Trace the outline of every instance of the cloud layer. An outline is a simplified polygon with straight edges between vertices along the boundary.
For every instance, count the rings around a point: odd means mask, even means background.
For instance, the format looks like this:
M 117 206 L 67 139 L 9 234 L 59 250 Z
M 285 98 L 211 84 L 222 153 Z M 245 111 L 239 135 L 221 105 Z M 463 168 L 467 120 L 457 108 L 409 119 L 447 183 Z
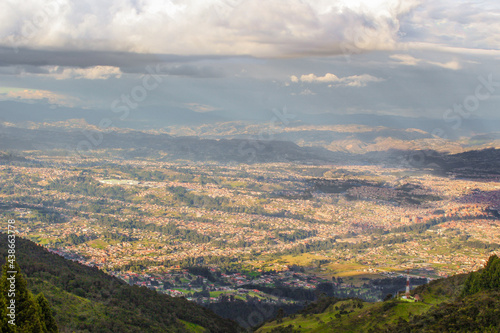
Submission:
M 484 1 L 480 4 L 463 1 L 459 2 L 414 0 L 343 1 L 315 0 L 205 0 L 165 1 L 153 0 L 131 1 L 113 0 L 109 1 L 27 0 L 20 7 L 14 0 L 8 0 L 0 13 L 0 44 L 15 49 L 23 47 L 69 50 L 92 50 L 189 55 L 249 55 L 259 57 L 292 57 L 316 55 L 329 55 L 364 52 L 374 50 L 390 50 L 419 45 L 406 42 L 424 42 L 439 46 L 500 50 L 500 4 L 492 0 Z
M 335 74 L 328 73 L 323 76 L 317 76 L 313 73 L 305 75 L 301 75 L 300 78 L 294 75 L 290 76 L 290 81 L 294 83 L 302 82 L 303 83 L 328 83 L 330 87 L 335 86 L 364 87 L 370 82 L 379 82 L 384 80 L 373 76 L 368 74 L 356 75 L 338 78 Z
M 21 7 L 15 0 L 5 0 L 0 11 L 0 100 L 9 100 L 2 105 L 11 105 L 13 100 L 33 103 L 33 112 L 37 112 L 37 104 L 45 104 L 109 110 L 116 100 L 138 112 L 152 107 L 158 114 L 175 109 L 217 114 L 228 119 L 247 119 L 255 114 L 286 106 L 292 111 L 311 113 L 371 113 L 440 116 L 474 92 L 479 76 L 493 75 L 494 82 L 500 81 L 498 62 L 500 56 L 500 3 L 496 0 L 304 0 L 85 0 L 26 0 Z M 481 102 L 474 117 L 486 114 L 497 116 L 500 90 L 496 87 L 490 98 Z
M 0 91 L 0 101 L 3 100 L 19 101 L 31 103 L 38 101 L 42 101 L 52 105 L 58 106 L 62 106 L 73 107 L 80 102 L 76 98 L 55 93 L 50 91 L 44 90 L 21 89 L 11 88 L 5 88 Z

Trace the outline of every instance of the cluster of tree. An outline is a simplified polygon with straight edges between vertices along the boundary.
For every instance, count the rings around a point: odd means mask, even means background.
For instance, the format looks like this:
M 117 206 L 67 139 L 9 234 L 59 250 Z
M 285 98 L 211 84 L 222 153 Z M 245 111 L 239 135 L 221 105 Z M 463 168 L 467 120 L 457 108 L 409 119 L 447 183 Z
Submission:
M 359 179 L 329 179 L 317 178 L 309 180 L 309 183 L 317 190 L 327 193 L 341 193 L 346 191 L 351 188 L 356 187 L 365 186 L 369 186 L 380 187 L 384 183 L 367 181 Z
M 481 241 L 477 240 L 473 240 L 471 241 L 466 241 L 463 245 L 466 247 L 477 249 L 486 250 L 487 252 L 491 252 L 498 251 L 500 248 L 500 244 L 492 243 L 485 243 Z
M 305 308 L 298 312 L 299 315 L 305 316 L 313 314 L 319 314 L 324 312 L 330 307 L 334 306 L 340 301 L 345 301 L 345 299 L 334 297 L 320 297 L 318 300 L 312 303 L 308 304 Z M 363 305 L 362 299 L 352 298 L 353 307 L 354 306 L 361 308 Z
M 190 192 L 185 188 L 181 186 L 176 187 L 167 187 L 167 190 L 172 194 L 175 201 L 180 202 L 188 206 L 193 207 L 203 207 L 207 209 L 212 209 L 236 213 L 250 213 L 248 214 L 256 213 L 254 207 L 249 207 L 231 206 L 231 200 L 225 197 L 212 197 L 205 195 L 200 195 Z
M 388 237 L 387 238 L 370 240 L 370 242 L 355 243 L 343 242 L 339 242 L 335 248 L 339 249 L 360 250 L 379 247 L 388 245 L 404 243 L 408 241 L 408 238 L 402 235 L 398 236 Z
M 41 196 L 27 195 L 22 196 L 16 196 L 16 200 L 24 204 L 16 203 L 11 204 L 15 207 L 23 208 L 27 208 L 37 210 L 41 209 L 39 205 L 46 207 L 54 207 L 69 208 L 67 204 L 65 199 L 58 199 L 53 197 Z M 41 210 L 51 210 L 48 208 L 44 208 Z M 34 186 L 31 183 L 30 186 Z
M 62 214 L 54 210 L 47 208 L 35 207 L 31 205 L 25 204 L 10 204 L 4 205 L 0 209 L 11 209 L 12 207 L 19 208 L 23 208 L 31 210 L 31 215 L 30 219 L 50 224 L 55 223 L 64 223 L 65 219 Z M 41 204 L 50 204 L 54 203 L 53 201 L 49 202 L 42 202 L 41 200 L 37 200 L 31 203 Z M 22 197 L 16 198 L 22 201 L 26 202 L 30 201 L 30 197 Z M 59 201 L 60 206 L 66 205 Z
M 72 233 L 67 236 L 64 239 L 65 242 L 72 245 L 78 245 L 98 238 L 98 235 L 79 235 Z M 108 231 L 104 231 L 100 236 L 104 239 L 107 239 L 122 242 L 134 241 L 136 239 L 127 235 L 122 234 Z
M 247 223 L 239 222 L 235 224 L 236 227 L 243 228 L 245 227 L 253 229 L 262 230 L 270 230 L 271 228 L 269 224 L 261 222 L 258 222 L 253 224 Z
M 492 255 L 489 259 L 484 269 L 477 272 L 472 272 L 469 276 L 465 282 L 464 287 L 462 294 L 464 296 L 470 295 L 484 290 L 491 290 L 500 291 L 500 259 L 497 255 Z
M 205 176 L 206 175 L 200 175 L 199 180 L 200 185 L 213 184 L 220 184 L 218 183 L 220 182 L 213 178 Z
M 301 265 L 292 264 L 287 267 L 290 271 L 295 272 L 299 272 L 304 273 L 305 271 L 304 267 L 300 266 Z
M 304 191 L 279 191 L 269 194 L 269 197 L 273 197 L 286 199 L 293 200 L 308 200 L 312 198 L 312 194 L 310 190 L 306 190 Z
M 337 243 L 335 238 L 332 238 L 332 239 L 313 241 L 306 244 L 300 244 L 296 246 L 291 249 L 283 251 L 280 255 L 287 254 L 295 255 L 298 254 L 306 253 L 314 251 L 327 250 L 329 250 L 335 247 Z
M 232 243 L 227 243 L 226 246 L 232 248 L 243 248 L 250 247 L 252 244 L 252 242 L 248 242 L 242 239 L 241 239 L 236 242 Z
M 318 297 L 324 294 L 325 295 L 331 297 L 335 296 L 335 290 L 336 288 L 334 284 L 332 283 L 327 282 L 323 282 L 316 285 L 316 287 L 315 292 Z
M 230 273 L 239 272 L 243 271 L 242 261 L 240 257 L 214 256 L 206 256 L 204 257 L 189 257 L 178 260 L 150 261 L 152 260 L 140 260 L 132 261 L 119 267 L 115 267 L 116 270 L 129 271 L 129 270 L 137 272 L 141 271 L 149 267 L 155 266 L 170 267 L 178 266 L 184 268 L 196 267 L 217 266 L 218 270 L 215 276 L 220 276 L 221 272 Z
M 44 208 L 36 208 L 31 211 L 34 220 L 42 222 L 49 224 L 58 223 L 64 223 L 65 221 L 64 217 L 59 213 L 59 212 Z
M 98 217 L 97 223 L 101 225 L 113 228 L 134 229 L 138 229 L 151 231 L 171 235 L 179 238 L 183 240 L 189 241 L 195 243 L 206 243 L 211 241 L 211 236 L 199 234 L 197 231 L 188 229 L 182 229 L 178 228 L 175 224 L 171 223 L 167 225 L 163 226 L 152 223 L 147 224 L 142 221 L 132 220 L 120 221 L 117 219 L 110 217 Z
M 143 228 L 146 230 L 155 231 L 175 236 L 183 240 L 189 241 L 195 243 L 205 243 L 210 242 L 211 238 L 210 236 L 206 235 L 199 234 L 197 231 L 188 229 L 181 229 L 177 228 L 174 224 L 171 223 L 165 226 L 160 226 L 153 224 L 148 224 Z
M 125 201 L 138 192 L 134 189 L 126 189 L 120 186 L 106 186 L 96 181 L 91 176 L 82 175 L 63 179 L 57 179 L 50 183 L 45 188 L 48 190 L 52 190 L 94 197 L 105 198 L 110 198 L 117 200 Z
M 181 168 L 172 167 L 168 173 L 157 170 L 147 170 L 133 167 L 129 166 L 119 166 L 118 169 L 121 173 L 129 174 L 129 178 L 134 179 L 140 181 L 157 181 L 159 182 L 167 180 L 180 182 L 185 183 L 193 182 L 196 179 L 197 175 L 194 175 L 192 170 Z M 218 183 L 213 179 L 209 178 L 202 174 L 199 178 L 202 185 L 208 183 Z
M 194 275 L 196 275 L 201 276 L 206 278 L 210 281 L 212 282 L 216 281 L 216 277 L 212 274 L 211 270 L 207 267 L 201 266 L 189 266 L 183 268 L 187 268 L 188 272 Z
M 384 296 L 388 294 L 397 294 L 397 292 L 405 289 L 406 283 L 406 277 L 402 276 L 399 277 L 391 278 L 371 279 L 364 283 L 363 287 L 370 288 L 376 290 L 380 292 L 380 296 Z M 410 282 L 412 289 L 417 286 L 423 285 L 427 283 L 427 278 L 421 278 L 411 277 Z
M 222 239 L 217 239 L 219 240 L 212 240 L 211 244 L 215 247 L 219 248 L 220 249 L 224 249 L 227 245 L 227 241 Z
M 218 210 L 229 213 L 241 213 L 266 216 L 270 217 L 291 218 L 302 220 L 304 219 L 304 215 L 290 213 L 289 211 L 283 210 L 279 212 L 268 212 L 260 206 L 242 206 L 234 205 L 230 199 L 225 197 L 212 197 L 205 195 L 201 195 L 193 193 L 181 186 L 175 187 L 167 187 L 168 192 L 172 193 L 174 200 L 190 207 L 202 207 L 206 209 Z
M 201 266 L 205 265 L 210 266 L 216 266 L 219 270 L 216 274 L 220 274 L 220 272 L 230 273 L 243 272 L 242 258 L 235 256 L 236 257 L 222 256 L 206 256 L 204 257 L 189 257 L 182 259 L 178 261 L 172 261 L 168 260 L 163 262 L 163 265 L 166 266 L 179 265 L 180 267 Z
M 210 292 L 208 290 L 204 289 L 200 291 L 196 291 L 192 293 L 188 293 L 188 297 L 206 297 L 206 298 L 210 297 Z
M 439 218 L 432 219 L 427 222 L 423 223 L 417 223 L 405 226 L 403 226 L 397 227 L 392 229 L 391 232 L 396 233 L 406 233 L 411 232 L 422 233 L 429 229 L 429 228 L 433 226 L 447 221 L 445 217 L 441 217 Z
M 212 302 L 206 306 L 221 317 L 235 319 L 240 325 L 249 330 L 261 324 L 265 321 L 277 316 L 280 309 L 282 309 L 285 314 L 292 314 L 301 309 L 303 305 L 299 304 L 282 304 L 280 303 L 276 304 L 268 302 L 251 302 L 244 300 L 235 300 L 233 301 L 229 300 L 217 302 Z
M 432 219 L 427 222 L 412 224 L 410 225 L 397 227 L 390 230 L 390 232 L 395 233 L 406 233 L 411 232 L 422 233 L 434 226 L 448 221 L 469 220 L 475 218 L 472 216 L 468 216 L 454 215 L 456 216 L 446 218 L 445 216 Z M 481 216 L 480 219 L 485 219 L 494 218 L 494 217 Z
M 105 239 L 107 239 L 122 242 L 128 242 L 136 240 L 136 238 L 131 237 L 127 235 L 122 234 L 108 231 L 104 232 L 100 235 Z
M 47 300 L 41 292 L 35 297 L 28 289 L 26 281 L 17 262 L 9 259 L 3 267 L 0 282 L 0 331 L 6 333 L 22 332 L 45 333 L 55 333 L 59 332 L 55 319 L 52 314 L 52 311 Z
M 382 239 L 375 239 L 369 242 L 357 243 L 341 242 L 337 242 L 338 237 L 330 238 L 332 239 L 313 241 L 306 244 L 300 244 L 296 246 L 291 249 L 283 251 L 281 254 L 291 254 L 293 255 L 310 252 L 310 251 L 329 250 L 335 248 L 339 249 L 360 250 L 395 244 L 403 243 L 408 241 L 408 238 L 402 235 L 397 235 L 399 236 L 395 236 Z
M 16 192 L 16 188 L 13 182 L 12 183 L 2 184 L 2 186 L 0 188 L 0 194 L 9 195 L 14 195 Z
M 374 198 L 377 200 L 397 203 L 401 205 L 419 205 L 425 202 L 430 201 L 438 201 L 442 200 L 441 197 L 433 195 L 420 195 L 403 193 L 394 197 L 389 199 L 382 195 Z M 349 194 L 345 194 L 345 198 L 350 201 L 353 201 L 361 199 L 367 199 L 361 196 L 356 196 Z M 369 201 L 373 200 L 369 197 Z
M 72 233 L 65 237 L 64 241 L 69 244 L 74 245 L 78 245 L 86 242 L 93 239 L 97 238 L 97 236 L 85 235 L 78 235 L 74 233 Z
M 156 261 L 144 259 L 140 259 L 142 260 L 132 260 L 127 263 L 122 265 L 118 267 L 115 266 L 114 269 L 117 271 L 131 271 L 137 273 L 141 273 L 145 270 L 152 267 L 160 266 L 163 263 Z
M 152 170 L 147 170 L 137 169 L 135 168 L 128 171 L 130 178 L 135 179 L 139 181 L 163 181 L 169 178 L 168 177 L 165 173 L 157 170 L 151 171 Z
M 118 214 L 121 210 L 120 206 L 112 205 L 108 204 L 107 200 L 103 199 L 99 199 L 90 202 L 82 207 L 83 210 L 90 213 L 105 214 Z
M 297 230 L 289 234 L 287 233 L 281 233 L 275 230 L 274 237 L 283 242 L 292 242 L 294 241 L 308 238 L 313 237 L 317 234 L 316 230 L 307 231 L 309 230 Z
M 279 297 L 287 298 L 299 301 L 313 301 L 317 298 L 316 294 L 312 289 L 298 288 L 292 288 L 284 286 L 279 286 L 271 287 L 260 285 L 248 284 L 240 286 L 241 288 L 250 289 L 254 289 L 259 290 L 265 293 Z

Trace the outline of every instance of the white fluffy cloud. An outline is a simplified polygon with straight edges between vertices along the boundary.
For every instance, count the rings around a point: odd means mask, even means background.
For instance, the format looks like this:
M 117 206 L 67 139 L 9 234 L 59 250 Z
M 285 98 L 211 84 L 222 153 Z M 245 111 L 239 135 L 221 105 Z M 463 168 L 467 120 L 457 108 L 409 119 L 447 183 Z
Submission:
M 62 106 L 73 107 L 80 102 L 77 98 L 45 90 L 29 89 L 9 88 L 5 88 L 0 91 L 0 100 L 10 100 L 26 102 L 41 101 L 45 101 L 49 104 Z
M 406 54 L 395 54 L 390 56 L 390 58 L 396 60 L 398 64 L 412 66 L 416 66 L 420 64 L 424 64 L 436 66 L 443 68 L 454 70 L 458 70 L 462 68 L 462 66 L 458 60 L 451 60 L 447 62 L 441 62 L 422 59 L 416 58 L 410 55 Z
M 122 74 L 119 68 L 111 66 L 96 66 L 88 68 L 64 68 L 57 66 L 52 66 L 47 69 L 49 74 L 54 78 L 59 80 L 70 79 L 78 79 L 101 80 L 107 79 L 113 77 L 119 78 Z
M 365 49 L 392 49 L 397 38 L 400 15 L 417 5 L 417 0 L 407 1 L 405 6 L 399 5 L 399 0 L 366 1 L 286 0 L 267 1 L 261 0 L 212 0 L 160 1 L 156 0 L 126 1 L 118 0 L 104 1 L 36 0 L 26 0 L 21 8 L 13 0 L 8 0 L 0 13 L 0 43 L 12 47 L 112 50 L 143 53 L 248 55 L 259 56 L 296 56 L 314 54 L 337 54 L 345 52 L 345 48 L 354 46 L 361 51 Z
M 330 87 L 337 86 L 362 87 L 366 86 L 370 82 L 379 82 L 384 80 L 373 76 L 368 74 L 356 75 L 338 78 L 335 74 L 327 73 L 323 76 L 317 76 L 311 72 L 311 74 L 301 75 L 300 78 L 294 75 L 290 76 L 290 81 L 294 83 L 328 83 Z
M 373 50 L 389 50 L 419 47 L 425 45 L 438 48 L 461 48 L 483 50 L 500 50 L 500 4 L 495 0 L 486 0 L 476 4 L 468 1 L 384 0 L 186 0 L 97 1 L 57 0 L 26 0 L 21 7 L 15 0 L 6 0 L 0 12 L 0 45 L 16 48 L 20 47 L 118 51 L 148 53 L 222 55 L 249 55 L 261 57 L 285 57 L 319 55 L 355 54 Z

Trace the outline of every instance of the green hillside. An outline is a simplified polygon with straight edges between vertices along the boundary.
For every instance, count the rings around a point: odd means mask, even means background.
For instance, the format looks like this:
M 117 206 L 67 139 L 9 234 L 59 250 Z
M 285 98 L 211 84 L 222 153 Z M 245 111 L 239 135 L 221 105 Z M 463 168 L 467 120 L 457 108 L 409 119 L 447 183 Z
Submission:
M 91 268 L 63 258 L 50 252 L 30 241 L 16 238 L 16 259 L 27 282 L 29 290 L 34 294 L 42 292 L 48 301 L 60 332 L 222 332 L 238 332 L 242 330 L 236 322 L 219 317 L 209 310 L 181 298 L 173 298 L 142 287 L 130 286 L 124 282 L 106 274 L 95 268 Z M 0 233 L 0 257 L 2 266 L 7 256 L 7 236 Z
M 437 280 L 414 289 L 412 295 L 418 295 L 422 298 L 422 302 L 410 302 L 402 300 L 394 299 L 376 303 L 367 303 L 357 299 L 348 299 L 324 298 L 312 304 L 298 314 L 268 322 L 256 331 L 259 332 L 395 332 L 500 332 L 500 259 L 496 256 L 492 256 L 485 268 L 477 272 L 453 276 L 449 278 Z

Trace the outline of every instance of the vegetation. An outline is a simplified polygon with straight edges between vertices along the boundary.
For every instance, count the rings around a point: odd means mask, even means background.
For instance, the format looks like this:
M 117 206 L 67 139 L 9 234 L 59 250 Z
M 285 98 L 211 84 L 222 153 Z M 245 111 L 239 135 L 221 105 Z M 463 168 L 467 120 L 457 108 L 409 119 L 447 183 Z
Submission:
M 65 179 L 59 179 L 55 180 L 45 187 L 46 189 L 77 194 L 80 194 L 93 197 L 104 198 L 110 198 L 123 201 L 128 200 L 136 191 L 132 189 L 125 189 L 119 186 L 105 186 L 96 181 L 91 176 L 82 175 Z
M 323 297 L 308 306 L 297 314 L 282 318 L 278 318 L 258 328 L 258 332 L 386 332 L 498 332 L 500 328 L 500 259 L 494 254 L 489 259 L 484 269 L 472 273 L 453 276 L 449 278 L 437 280 L 419 287 L 412 291 L 413 296 L 418 294 L 422 302 L 407 302 L 389 297 L 383 302 L 367 303 L 355 298 L 351 299 L 340 299 L 333 297 Z
M 462 293 L 463 296 L 471 295 L 481 291 L 500 291 L 500 259 L 497 255 L 492 255 L 489 259 L 484 269 L 480 271 L 471 273 L 465 282 L 464 289 Z
M 16 238 L 16 256 L 26 277 L 26 289 L 34 293 L 44 292 L 46 301 L 40 296 L 35 300 L 30 292 L 20 293 L 24 301 L 18 300 L 19 309 L 38 309 L 34 311 L 19 312 L 17 319 L 20 323 L 29 321 L 34 328 L 24 332 L 52 332 L 43 330 L 42 319 L 35 320 L 43 315 L 45 327 L 53 327 L 47 311 L 47 303 L 53 311 L 55 320 L 61 331 L 84 332 L 185 332 L 193 328 L 207 330 L 211 332 L 237 332 L 239 328 L 238 324 L 230 320 L 222 319 L 209 310 L 201 307 L 182 298 L 172 298 L 143 287 L 131 286 L 95 268 L 87 267 L 54 254 L 28 240 Z M 7 235 L 0 234 L 0 258 L 7 258 Z M 0 298 L 0 302 L 5 302 L 4 298 Z
M 33 294 L 28 290 L 27 283 L 16 260 L 8 258 L 2 269 L 2 275 L 0 281 L 0 304 L 2 308 L 0 322 L 0 331 L 7 333 L 13 332 L 40 333 L 55 333 L 59 332 L 58 328 L 49 305 L 46 299 L 42 293 L 38 294 L 35 299 Z
M 500 329 L 500 258 L 493 254 L 489 259 L 484 269 L 479 271 L 470 273 L 464 282 L 461 294 L 450 303 L 444 302 L 433 308 L 433 310 L 419 316 L 414 317 L 407 323 L 402 322 L 389 328 L 388 332 L 498 332 Z

